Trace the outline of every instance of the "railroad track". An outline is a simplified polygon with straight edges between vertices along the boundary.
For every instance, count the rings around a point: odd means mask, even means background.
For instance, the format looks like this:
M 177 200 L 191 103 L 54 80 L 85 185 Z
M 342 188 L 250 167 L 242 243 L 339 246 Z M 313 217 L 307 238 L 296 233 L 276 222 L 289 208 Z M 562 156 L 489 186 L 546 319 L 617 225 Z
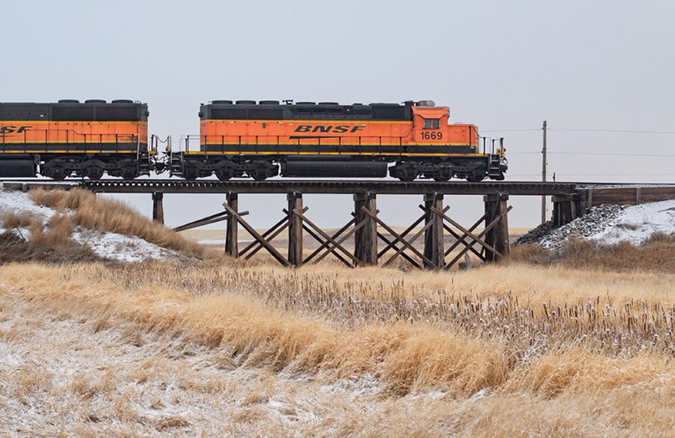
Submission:
M 172 179 L 138 179 L 130 181 L 114 179 L 107 179 L 95 181 L 76 179 L 57 181 L 36 178 L 34 179 L 10 179 L 0 180 L 0 184 L 9 189 L 27 190 L 32 188 L 81 187 L 100 193 L 184 193 L 188 194 L 211 193 L 291 193 L 295 192 L 311 194 L 354 194 L 358 193 L 389 194 L 415 194 L 434 193 L 450 195 L 475 195 L 506 194 L 516 196 L 555 196 L 581 194 L 591 191 L 608 195 L 615 193 L 622 199 L 627 197 L 626 193 L 643 193 L 652 192 L 657 193 L 656 198 L 672 199 L 675 188 L 675 184 L 666 184 L 573 182 L 489 181 L 475 183 L 469 182 L 445 182 L 425 181 L 407 182 L 380 180 L 291 180 L 283 179 L 263 181 L 243 180 L 220 181 L 216 180 L 201 180 L 191 181 Z

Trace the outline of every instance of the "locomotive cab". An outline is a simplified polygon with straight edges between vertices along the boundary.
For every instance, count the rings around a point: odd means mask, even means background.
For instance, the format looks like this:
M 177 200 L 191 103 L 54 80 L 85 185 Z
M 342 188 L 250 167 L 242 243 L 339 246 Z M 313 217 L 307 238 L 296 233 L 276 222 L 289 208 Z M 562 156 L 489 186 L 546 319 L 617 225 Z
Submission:
M 440 107 L 436 107 L 432 101 L 422 101 L 412 108 L 413 112 L 413 142 L 418 143 L 440 145 L 464 146 L 461 151 L 457 150 L 458 153 L 476 153 L 478 145 L 478 130 L 475 125 L 465 124 L 449 124 L 449 108 L 446 106 Z
M 418 105 L 413 107 L 413 141 L 420 143 L 443 143 L 447 137 L 447 128 L 449 116 L 449 107 L 435 107 L 431 102 L 431 106 L 425 105 L 426 106 Z

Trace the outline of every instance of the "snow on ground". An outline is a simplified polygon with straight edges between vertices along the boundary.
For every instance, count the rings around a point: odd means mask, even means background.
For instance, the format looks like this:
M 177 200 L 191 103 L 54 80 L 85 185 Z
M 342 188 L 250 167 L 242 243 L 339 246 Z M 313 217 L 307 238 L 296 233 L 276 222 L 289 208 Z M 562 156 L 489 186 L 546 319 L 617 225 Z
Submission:
M 89 247 L 100 257 L 108 259 L 129 262 L 140 262 L 150 259 L 155 259 L 176 258 L 180 256 L 174 251 L 166 249 L 135 236 L 127 236 L 115 233 L 107 233 L 99 232 L 77 227 L 72 236 L 74 240 Z
M 556 250 L 561 248 L 564 243 L 574 238 L 593 240 L 606 245 L 614 245 L 624 241 L 637 245 L 645 243 L 653 234 L 660 233 L 669 235 L 675 233 L 675 200 L 664 201 L 627 207 L 623 208 L 617 205 L 607 204 L 592 208 L 588 213 L 565 225 L 555 228 L 548 222 L 536 228 L 518 240 L 516 244 L 529 243 L 536 243 L 549 250 Z
M 26 192 L 14 191 L 0 190 L 0 215 L 11 212 L 20 215 L 24 213 L 27 213 L 34 217 L 40 217 L 44 219 L 48 219 L 57 212 L 55 210 L 47 207 L 39 206 L 33 203 Z
M 166 249 L 135 236 L 127 236 L 115 233 L 93 231 L 80 227 L 76 227 L 72 236 L 75 241 L 89 247 L 100 257 L 111 260 L 130 262 L 140 262 L 150 259 L 178 258 L 179 254 L 175 251 Z M 41 219 L 45 224 L 53 215 L 57 214 L 56 210 L 47 207 L 39 206 L 32 202 L 27 192 L 0 190 L 0 219 L 6 214 L 12 212 L 18 215 L 26 213 L 32 217 Z M 0 226 L 0 232 L 11 231 L 18 235 L 26 240 L 30 240 L 30 231 L 25 228 L 17 228 L 12 230 L 6 230 Z
M 605 244 L 616 244 L 620 242 L 626 241 L 636 245 L 643 244 L 651 236 L 656 233 L 672 234 L 675 233 L 675 200 L 664 201 L 634 206 L 625 208 L 617 219 L 616 224 L 590 237 L 590 239 L 599 241 Z

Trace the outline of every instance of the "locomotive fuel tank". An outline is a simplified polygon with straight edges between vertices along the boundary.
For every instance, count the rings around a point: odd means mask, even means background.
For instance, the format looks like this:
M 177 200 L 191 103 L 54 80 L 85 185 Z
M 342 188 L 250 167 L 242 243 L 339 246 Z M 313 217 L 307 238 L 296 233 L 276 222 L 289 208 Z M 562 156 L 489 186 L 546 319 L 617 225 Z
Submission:
M 325 157 L 321 157 L 316 159 L 307 158 L 299 159 L 289 159 L 281 164 L 281 175 L 287 177 L 333 177 L 337 178 L 341 177 L 346 178 L 382 178 L 387 176 L 388 167 L 386 162 L 378 161 L 362 161 L 339 159 L 332 159 Z

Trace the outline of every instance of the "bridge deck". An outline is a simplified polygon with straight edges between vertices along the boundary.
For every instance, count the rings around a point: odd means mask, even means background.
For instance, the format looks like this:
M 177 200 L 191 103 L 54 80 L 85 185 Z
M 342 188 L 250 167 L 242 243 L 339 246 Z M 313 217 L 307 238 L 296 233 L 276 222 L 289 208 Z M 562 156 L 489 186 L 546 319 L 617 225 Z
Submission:
M 507 194 L 513 196 L 553 196 L 578 195 L 591 201 L 588 206 L 613 202 L 626 204 L 646 202 L 668 199 L 675 199 L 675 184 L 600 183 L 508 181 L 495 182 L 489 181 L 476 183 L 466 182 L 446 182 L 424 181 L 408 182 L 373 180 L 270 180 L 266 181 L 238 180 L 225 181 L 213 180 L 190 181 L 165 179 L 140 179 L 132 181 L 109 179 L 96 181 L 84 180 L 68 180 L 59 182 L 42 179 L 8 180 L 0 181 L 0 185 L 8 189 L 25 190 L 36 188 L 63 188 L 82 187 L 98 193 L 151 193 L 184 194 L 215 193 L 222 194 L 232 192 L 246 194 L 292 193 L 297 192 L 308 194 L 346 194 L 369 193 L 387 195 L 409 195 L 433 193 L 449 195 L 476 195 Z

